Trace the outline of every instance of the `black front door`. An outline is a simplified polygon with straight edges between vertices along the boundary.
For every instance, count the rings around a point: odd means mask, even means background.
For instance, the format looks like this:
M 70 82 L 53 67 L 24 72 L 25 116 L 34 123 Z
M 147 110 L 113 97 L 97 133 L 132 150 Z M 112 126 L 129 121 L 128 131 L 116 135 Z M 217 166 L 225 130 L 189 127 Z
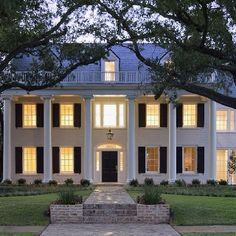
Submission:
M 117 182 L 117 151 L 102 151 L 102 182 Z

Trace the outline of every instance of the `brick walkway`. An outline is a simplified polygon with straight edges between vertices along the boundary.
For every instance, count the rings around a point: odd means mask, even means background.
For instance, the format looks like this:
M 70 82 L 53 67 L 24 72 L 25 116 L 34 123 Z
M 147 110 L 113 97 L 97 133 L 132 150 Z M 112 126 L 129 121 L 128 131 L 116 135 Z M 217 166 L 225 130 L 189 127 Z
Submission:
M 180 236 L 170 225 L 166 224 L 153 225 L 131 224 L 75 224 L 50 224 L 46 229 L 40 236 L 56 236 L 54 235 L 61 236 L 99 236 Z
M 85 204 L 135 204 L 135 202 L 133 200 L 123 188 L 124 187 L 118 186 L 98 186 L 94 191 L 88 198 L 85 202 Z

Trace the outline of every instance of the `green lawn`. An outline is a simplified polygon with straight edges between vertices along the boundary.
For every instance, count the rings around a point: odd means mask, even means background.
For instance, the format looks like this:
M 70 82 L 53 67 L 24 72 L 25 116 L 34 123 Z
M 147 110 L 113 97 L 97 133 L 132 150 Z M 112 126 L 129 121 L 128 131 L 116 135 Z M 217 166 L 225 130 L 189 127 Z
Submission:
M 30 233 L 16 233 L 18 232 L 12 233 L 4 232 L 0 232 L 0 236 L 36 236 L 36 234 Z
M 223 224 L 236 224 L 236 199 L 228 197 L 217 197 L 195 196 L 188 196 L 167 194 L 163 194 L 162 197 L 164 199 L 169 203 L 174 213 L 174 217 L 173 224 L 180 225 L 200 225 Z M 137 192 L 135 189 L 136 188 L 126 189 L 135 200 L 138 195 L 143 194 L 139 187 Z
M 45 210 L 46 212 L 50 203 L 58 198 L 58 196 L 55 192 L 54 194 L 48 194 L 32 196 L 28 196 L 6 197 L 0 197 L 0 225 L 45 225 L 49 223 L 49 218 L 45 214 Z M 85 198 L 91 193 L 92 189 L 93 188 L 83 189 L 82 188 L 75 193 L 77 193 Z

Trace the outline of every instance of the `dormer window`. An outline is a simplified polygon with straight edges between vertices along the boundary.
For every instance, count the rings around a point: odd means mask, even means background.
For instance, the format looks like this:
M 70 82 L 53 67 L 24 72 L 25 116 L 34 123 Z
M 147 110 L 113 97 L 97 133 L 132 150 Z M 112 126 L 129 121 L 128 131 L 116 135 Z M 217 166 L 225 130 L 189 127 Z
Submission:
M 104 74 L 105 72 L 104 79 L 106 81 L 115 81 L 115 71 L 116 73 L 115 69 L 116 65 L 115 67 L 115 61 L 105 61 L 105 66 L 104 70 L 105 68 Z

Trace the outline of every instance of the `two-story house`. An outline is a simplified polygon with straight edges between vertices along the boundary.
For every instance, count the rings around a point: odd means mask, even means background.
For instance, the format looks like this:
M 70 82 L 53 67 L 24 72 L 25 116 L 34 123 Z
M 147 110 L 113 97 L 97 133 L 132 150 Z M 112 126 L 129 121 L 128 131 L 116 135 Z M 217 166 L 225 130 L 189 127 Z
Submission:
M 20 178 L 25 178 L 28 182 L 32 182 L 36 179 L 41 179 L 45 182 L 56 180 L 61 183 L 68 178 L 72 178 L 76 184 L 82 179 L 88 179 L 95 183 L 111 182 L 124 183 L 137 178 L 140 183 L 147 177 L 152 178 L 157 183 L 167 179 L 172 182 L 178 179 L 183 179 L 188 182 L 196 178 L 204 182 L 208 179 L 227 179 L 227 162 L 232 152 L 236 147 L 236 118 L 235 110 L 222 106 L 204 97 L 179 90 L 179 102 L 178 106 L 169 102 L 167 97 L 163 96 L 156 101 L 153 95 L 147 92 L 151 87 L 151 78 L 148 68 L 140 63 L 133 52 L 126 48 L 119 46 L 113 46 L 107 59 L 101 59 L 98 63 L 79 67 L 58 86 L 38 91 L 34 91 L 29 94 L 18 88 L 5 91 L 2 97 L 4 104 L 4 133 L 3 180 L 8 179 L 15 181 Z M 148 57 L 156 57 L 164 50 L 147 43 L 143 52 Z M 24 57 L 15 62 L 18 72 L 24 73 L 31 58 Z

